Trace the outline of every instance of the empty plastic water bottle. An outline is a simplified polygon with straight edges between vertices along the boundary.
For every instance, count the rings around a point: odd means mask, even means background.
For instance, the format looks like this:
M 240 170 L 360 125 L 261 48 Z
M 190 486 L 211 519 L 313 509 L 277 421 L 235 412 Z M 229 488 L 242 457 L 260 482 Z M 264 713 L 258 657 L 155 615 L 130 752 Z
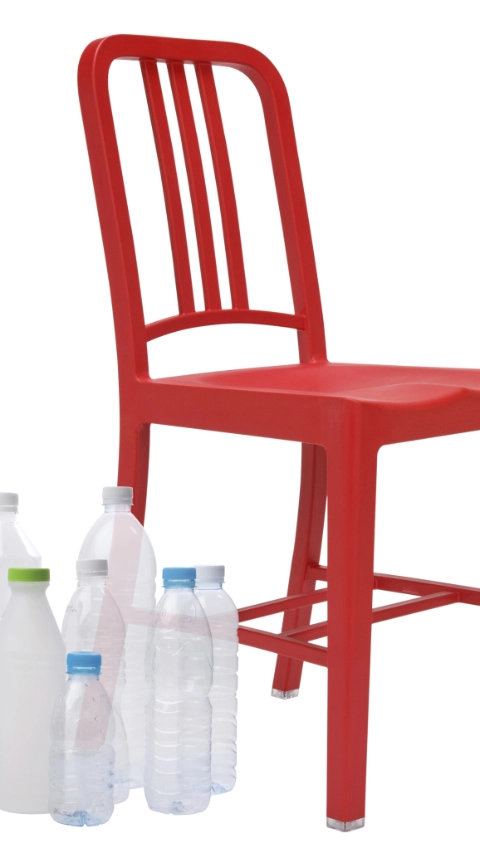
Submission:
M 155 588 L 156 564 L 153 549 L 145 530 L 132 513 L 133 490 L 129 487 L 105 487 L 103 493 L 104 513 L 93 526 L 82 544 L 79 559 L 107 559 L 109 567 L 107 585 L 122 614 L 126 628 L 125 657 L 126 684 L 123 693 L 121 711 L 127 736 L 130 764 L 130 787 L 143 787 L 145 746 L 145 708 L 146 704 L 145 659 L 149 626 L 155 606 Z
M 18 494 L 9 492 L 0 492 L 0 620 L 10 595 L 10 590 L 8 584 L 8 568 L 13 567 L 41 567 L 41 557 L 18 524 Z
M 145 794 L 149 807 L 155 811 L 180 815 L 193 814 L 205 810 L 209 803 L 211 791 L 211 706 L 208 696 L 212 682 L 212 642 L 207 619 L 197 598 L 194 594 L 195 568 L 167 568 L 162 571 L 165 592 L 158 604 L 150 637 L 147 669 L 149 677 L 149 700 L 147 708 L 147 741 L 145 769 Z
M 123 690 L 125 686 L 125 661 L 124 657 L 125 627 L 120 611 L 106 585 L 108 570 L 107 560 L 79 560 L 76 565 L 78 582 L 77 588 L 66 610 L 62 627 L 62 634 L 67 652 L 73 652 L 79 649 L 98 652 L 102 657 L 102 682 L 112 706 L 114 733 L 113 744 L 115 752 L 114 796 L 115 804 L 125 801 L 129 794 L 129 763 L 127 739 L 121 713 L 121 702 Z
M 99 679 L 101 667 L 101 655 L 94 652 L 81 651 L 67 654 L 67 666 L 68 680 L 55 705 L 52 723 L 52 743 L 50 751 L 50 786 L 49 809 L 52 818 L 59 823 L 72 826 L 93 826 L 106 823 L 112 815 L 114 807 L 113 797 L 114 751 L 110 734 L 110 720 L 111 706 L 106 692 Z
M 238 613 L 235 604 L 223 589 L 225 570 L 224 566 L 196 566 L 196 584 L 195 591 L 209 622 L 213 645 L 213 683 L 209 694 L 212 710 L 212 792 L 216 794 L 228 792 L 234 787 L 236 779 L 237 685 L 238 653 Z

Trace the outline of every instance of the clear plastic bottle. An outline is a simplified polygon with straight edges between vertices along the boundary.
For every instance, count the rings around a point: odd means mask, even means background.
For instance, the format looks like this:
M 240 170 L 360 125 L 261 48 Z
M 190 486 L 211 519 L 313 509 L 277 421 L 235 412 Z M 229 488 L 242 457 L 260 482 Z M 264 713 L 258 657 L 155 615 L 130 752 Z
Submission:
M 91 651 L 82 651 L 67 654 L 68 680 L 55 705 L 51 727 L 49 812 L 54 820 L 65 825 L 76 826 L 93 826 L 106 823 L 114 812 L 113 783 L 115 755 L 111 739 L 111 706 L 106 691 L 100 681 L 101 655 Z
M 9 568 L 8 579 L 12 593 L 0 624 L 0 809 L 20 813 L 48 813 L 50 723 L 55 702 L 65 683 L 65 648 L 60 632 L 46 597 L 50 576 L 50 569 L 34 568 Z
M 18 494 L 9 492 L 0 492 L 0 620 L 10 595 L 7 576 L 9 567 L 41 567 L 41 557 L 18 524 Z
M 127 739 L 121 713 L 121 701 L 125 683 L 125 660 L 124 655 L 125 627 L 120 610 L 106 586 L 108 571 L 108 564 L 106 560 L 79 560 L 76 565 L 78 582 L 78 586 L 67 607 L 62 626 L 62 634 L 67 652 L 73 652 L 79 649 L 98 652 L 102 657 L 102 682 L 112 706 L 114 734 L 113 744 L 115 752 L 114 797 L 115 804 L 125 801 L 129 794 L 129 761 Z
M 212 682 L 212 642 L 207 620 L 199 601 L 194 594 L 195 568 L 168 568 L 163 570 L 165 592 L 157 605 L 154 623 L 151 631 L 148 657 L 149 701 L 147 708 L 147 740 L 145 772 L 145 794 L 149 807 L 155 811 L 180 815 L 193 814 L 205 810 L 209 804 L 211 792 L 211 706 L 208 696 Z
M 155 556 L 149 539 L 142 526 L 131 512 L 134 491 L 129 487 L 105 487 L 103 491 L 104 514 L 95 523 L 86 537 L 80 550 L 79 559 L 107 559 L 109 567 L 107 586 L 120 609 L 126 628 L 125 659 L 126 684 L 123 693 L 121 711 L 128 741 L 131 787 L 143 787 L 145 744 L 145 708 L 146 704 L 145 659 L 149 627 L 155 606 L 155 587 L 156 567 Z
M 215 566 L 196 566 L 196 583 L 195 592 L 208 619 L 213 645 L 213 683 L 209 695 L 212 708 L 212 793 L 216 794 L 228 792 L 233 789 L 236 779 L 237 690 L 238 650 L 238 612 L 235 604 L 223 588 L 225 570 L 224 566 Z

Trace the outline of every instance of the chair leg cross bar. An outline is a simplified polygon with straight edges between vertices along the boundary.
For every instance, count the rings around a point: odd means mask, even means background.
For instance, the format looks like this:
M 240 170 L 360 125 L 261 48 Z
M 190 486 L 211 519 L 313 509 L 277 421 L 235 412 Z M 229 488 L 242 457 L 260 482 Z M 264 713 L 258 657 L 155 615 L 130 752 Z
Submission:
M 374 574 L 374 589 L 409 594 L 416 597 L 405 601 L 397 602 L 372 609 L 372 624 L 415 613 L 459 602 L 480 605 L 480 589 L 383 574 Z M 283 631 L 278 634 L 258 629 L 239 626 L 239 640 L 242 644 L 266 650 L 296 660 L 327 666 L 327 648 L 309 642 L 328 636 L 328 622 L 324 621 L 319 623 Z M 323 602 L 328 601 L 328 589 L 321 589 L 310 593 L 298 594 L 239 609 L 239 621 L 242 622 Z M 308 567 L 307 576 L 311 579 L 326 581 L 327 575 L 327 567 L 313 565 Z M 298 691 L 290 691 L 281 696 L 285 698 L 297 695 Z M 274 691 L 274 695 L 279 696 L 279 691 Z

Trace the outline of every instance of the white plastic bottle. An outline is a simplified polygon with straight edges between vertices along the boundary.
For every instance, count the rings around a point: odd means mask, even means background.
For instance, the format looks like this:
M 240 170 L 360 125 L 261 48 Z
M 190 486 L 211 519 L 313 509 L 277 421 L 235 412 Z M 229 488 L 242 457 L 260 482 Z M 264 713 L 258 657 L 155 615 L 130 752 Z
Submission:
M 196 566 L 196 583 L 195 592 L 208 619 L 213 645 L 213 683 L 209 695 L 212 708 L 212 793 L 217 794 L 231 791 L 236 782 L 237 686 L 238 654 L 238 614 L 236 606 L 223 588 L 225 570 L 224 566 Z
M 34 568 L 10 568 L 8 574 L 9 585 L 12 593 L 0 624 L 0 810 L 21 813 L 48 813 L 50 725 L 55 702 L 65 683 L 65 647 L 58 627 L 46 597 L 50 576 L 50 569 Z
M 18 524 L 18 494 L 9 492 L 0 492 L 0 620 L 10 595 L 7 576 L 9 567 L 41 567 L 41 556 L 29 540 Z
M 209 804 L 211 792 L 211 706 L 208 696 L 212 682 L 212 642 L 207 620 L 199 601 L 194 594 L 195 568 L 167 568 L 162 571 L 165 591 L 157 606 L 154 623 L 151 632 L 148 659 L 149 686 L 150 694 L 147 709 L 147 740 L 145 772 L 145 794 L 149 807 L 155 811 L 180 815 L 193 814 L 205 810 Z
M 106 585 L 108 570 L 107 560 L 78 560 L 76 566 L 78 583 L 77 588 L 66 610 L 62 626 L 62 633 L 67 653 L 74 652 L 78 649 L 98 652 L 102 657 L 102 682 L 112 707 L 112 725 L 115 731 L 113 742 L 115 754 L 114 794 L 115 804 L 125 801 L 129 794 L 129 763 L 127 739 L 121 713 L 121 701 L 125 683 L 125 661 L 124 657 L 125 627 L 120 611 Z
M 155 588 L 156 566 L 154 551 L 145 530 L 132 513 L 133 491 L 131 487 L 108 487 L 103 489 L 104 514 L 97 520 L 86 537 L 80 550 L 79 559 L 107 559 L 109 567 L 107 585 L 120 610 L 126 627 L 125 658 L 126 685 L 123 693 L 121 710 L 128 741 L 131 787 L 143 787 L 145 744 L 145 708 L 146 704 L 145 659 L 149 626 L 155 606 Z
M 115 755 L 111 739 L 110 715 L 111 707 L 106 691 L 100 681 L 101 655 L 95 652 L 82 651 L 67 654 L 67 666 L 68 680 L 56 702 L 52 720 L 51 730 L 49 811 L 54 820 L 65 825 L 78 826 L 96 826 L 107 822 L 113 813 L 113 780 Z

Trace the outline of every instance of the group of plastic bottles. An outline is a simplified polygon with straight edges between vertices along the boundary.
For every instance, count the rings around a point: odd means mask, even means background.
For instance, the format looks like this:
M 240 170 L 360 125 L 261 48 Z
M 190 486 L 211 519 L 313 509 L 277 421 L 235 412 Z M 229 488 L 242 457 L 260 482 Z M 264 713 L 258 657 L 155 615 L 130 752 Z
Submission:
M 0 810 L 24 813 L 49 813 L 58 822 L 69 825 L 99 825 L 109 820 L 115 805 L 127 799 L 130 788 L 143 787 L 149 808 L 163 813 L 192 814 L 205 810 L 211 795 L 230 791 L 235 783 L 236 745 L 237 636 L 238 618 L 235 606 L 223 589 L 224 566 L 163 569 L 164 594 L 155 609 L 155 556 L 147 534 L 132 513 L 133 490 L 127 486 L 103 489 L 104 512 L 84 539 L 77 563 L 78 586 L 67 608 L 60 633 L 46 596 L 51 574 L 17 523 L 18 495 L 0 492 Z

